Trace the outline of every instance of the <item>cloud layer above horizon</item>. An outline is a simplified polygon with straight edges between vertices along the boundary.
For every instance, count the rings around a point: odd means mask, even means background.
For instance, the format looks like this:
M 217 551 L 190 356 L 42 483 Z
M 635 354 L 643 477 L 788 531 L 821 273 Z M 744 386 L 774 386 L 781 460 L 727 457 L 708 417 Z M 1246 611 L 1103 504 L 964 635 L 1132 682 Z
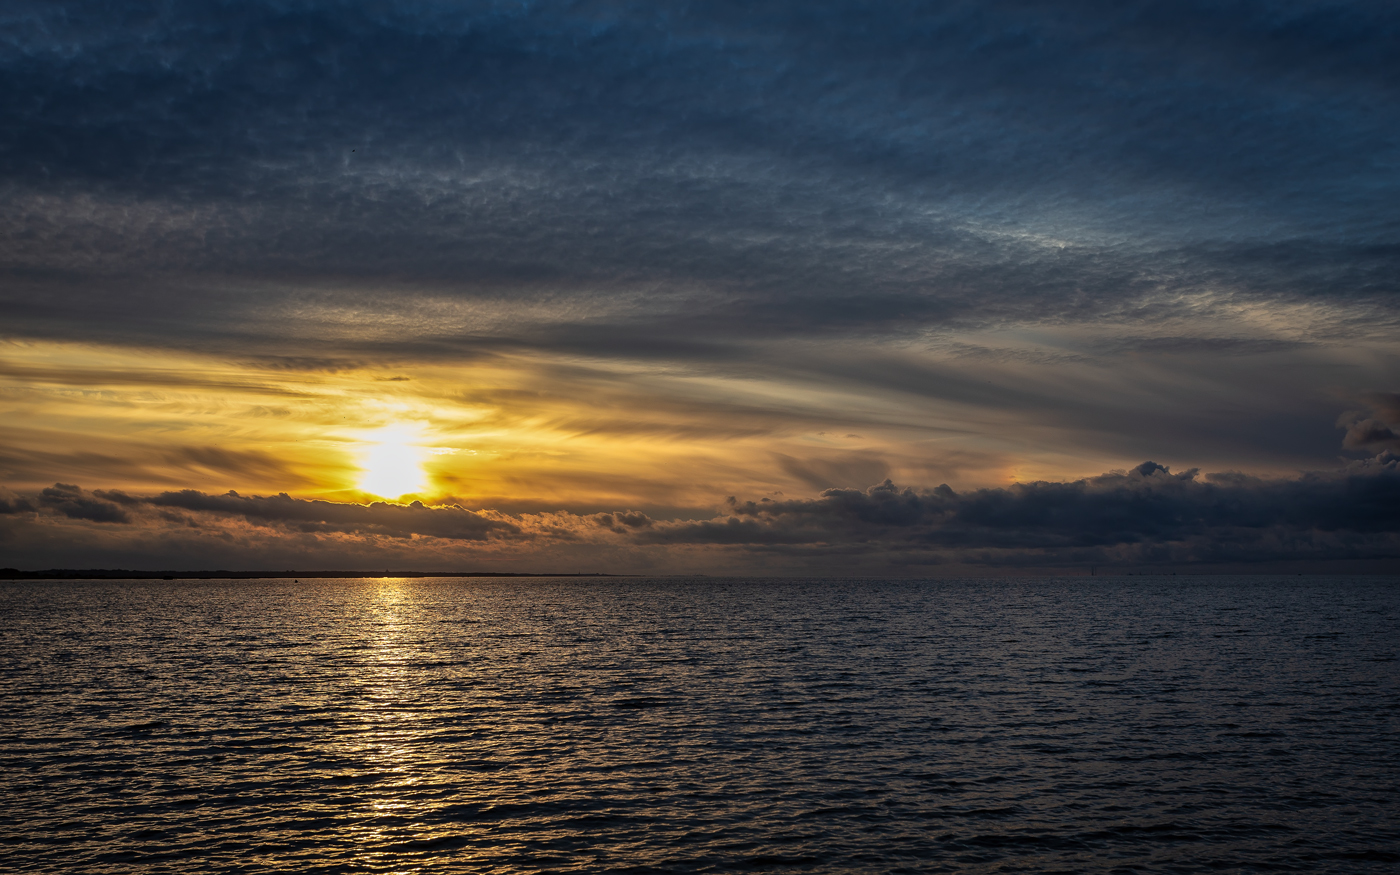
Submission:
M 1153 462 L 1075 482 L 1038 482 L 959 493 L 944 484 L 928 491 L 898 486 L 889 481 L 864 489 L 828 489 L 813 499 L 743 501 L 731 496 L 714 518 L 658 521 L 641 512 L 508 514 L 460 507 L 378 502 L 365 505 L 275 496 L 213 495 L 189 489 L 142 496 L 59 483 L 34 495 L 0 494 L 0 535 L 35 565 L 54 564 L 55 558 L 120 556 L 142 567 L 236 565 L 248 555 L 308 567 L 336 567 L 336 560 L 373 564 L 396 563 L 399 569 L 457 570 L 464 556 L 493 570 L 520 570 L 522 562 L 568 563 L 551 571 L 605 558 L 613 571 L 642 572 L 684 566 L 689 572 L 815 571 L 829 573 L 906 573 L 949 565 L 962 569 L 1162 568 L 1360 560 L 1393 560 L 1400 549 L 1400 458 L 1387 454 L 1337 472 L 1269 481 L 1238 474 L 1175 473 Z
M 58 482 L 104 494 L 278 495 L 368 507 L 360 475 L 373 446 L 392 433 L 424 457 L 425 483 L 405 493 L 430 507 L 485 508 L 520 538 L 533 514 L 583 519 L 624 508 L 652 522 L 626 549 L 650 550 L 687 526 L 759 526 L 776 556 L 781 532 L 808 531 L 799 511 L 748 518 L 724 502 L 732 494 L 791 508 L 888 479 L 926 497 L 941 482 L 962 496 L 1034 482 L 1073 484 L 1152 460 L 1297 484 L 1302 471 L 1345 471 L 1400 441 L 1400 115 L 1400 11 L 1388 2 L 747 3 L 447 2 L 20 3 L 0 10 L 0 481 L 44 519 L 73 519 L 40 498 Z M 146 533 L 155 505 L 109 503 L 136 522 L 76 520 Z M 510 533 L 487 527 L 481 545 Z

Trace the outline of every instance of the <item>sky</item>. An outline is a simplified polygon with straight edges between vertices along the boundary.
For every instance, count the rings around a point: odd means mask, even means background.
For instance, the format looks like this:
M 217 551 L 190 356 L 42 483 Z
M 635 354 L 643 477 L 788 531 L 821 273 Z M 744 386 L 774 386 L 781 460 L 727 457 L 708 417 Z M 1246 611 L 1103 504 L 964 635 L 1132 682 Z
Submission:
M 14 567 L 586 571 L 649 573 L 945 575 L 1052 569 L 1400 570 L 1400 9 L 1390 2 L 398 2 L 11 2 L 0 9 L 0 564 Z

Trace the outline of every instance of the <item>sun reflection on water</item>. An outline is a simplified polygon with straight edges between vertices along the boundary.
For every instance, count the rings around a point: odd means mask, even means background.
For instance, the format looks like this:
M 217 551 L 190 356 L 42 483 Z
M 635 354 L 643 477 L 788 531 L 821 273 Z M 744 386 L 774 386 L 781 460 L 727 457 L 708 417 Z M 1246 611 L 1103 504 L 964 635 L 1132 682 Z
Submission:
M 422 785 L 433 772 L 432 751 L 423 743 L 429 717 L 422 709 L 414 682 L 414 667 L 424 658 L 412 619 L 413 583 L 402 579 L 388 578 L 371 582 L 364 645 L 367 658 L 362 661 L 363 683 L 359 717 L 364 730 L 347 754 L 361 762 L 361 774 L 375 778 L 368 786 L 359 822 L 351 826 L 351 835 L 360 849 L 357 855 L 365 865 L 384 865 L 385 846 L 430 840 L 426 818 L 433 804 Z

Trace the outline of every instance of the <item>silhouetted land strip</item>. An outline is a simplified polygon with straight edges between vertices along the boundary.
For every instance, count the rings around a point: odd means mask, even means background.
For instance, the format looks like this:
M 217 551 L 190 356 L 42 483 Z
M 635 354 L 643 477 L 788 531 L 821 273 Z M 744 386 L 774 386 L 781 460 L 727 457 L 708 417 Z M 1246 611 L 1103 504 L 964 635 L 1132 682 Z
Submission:
M 526 578 L 549 577 L 610 577 L 627 576 L 596 572 L 589 573 L 477 572 L 365 571 L 249 571 L 203 570 L 198 571 L 102 569 L 56 569 L 25 571 L 13 568 L 2 568 L 0 572 L 0 579 L 15 580 L 53 580 L 76 579 L 128 580 L 165 579 L 239 579 L 396 578 Z

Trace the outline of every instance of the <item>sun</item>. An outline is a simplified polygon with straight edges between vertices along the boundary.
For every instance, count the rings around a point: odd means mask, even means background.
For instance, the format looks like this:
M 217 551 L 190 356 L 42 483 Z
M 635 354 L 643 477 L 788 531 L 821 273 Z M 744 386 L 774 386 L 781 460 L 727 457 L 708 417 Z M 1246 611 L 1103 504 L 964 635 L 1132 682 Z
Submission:
M 412 429 L 400 426 L 391 426 L 366 435 L 366 447 L 361 454 L 360 465 L 362 473 L 358 485 L 360 490 L 375 496 L 391 499 L 423 491 L 426 485 L 426 473 L 422 464 L 428 452 L 419 443 L 419 435 Z

